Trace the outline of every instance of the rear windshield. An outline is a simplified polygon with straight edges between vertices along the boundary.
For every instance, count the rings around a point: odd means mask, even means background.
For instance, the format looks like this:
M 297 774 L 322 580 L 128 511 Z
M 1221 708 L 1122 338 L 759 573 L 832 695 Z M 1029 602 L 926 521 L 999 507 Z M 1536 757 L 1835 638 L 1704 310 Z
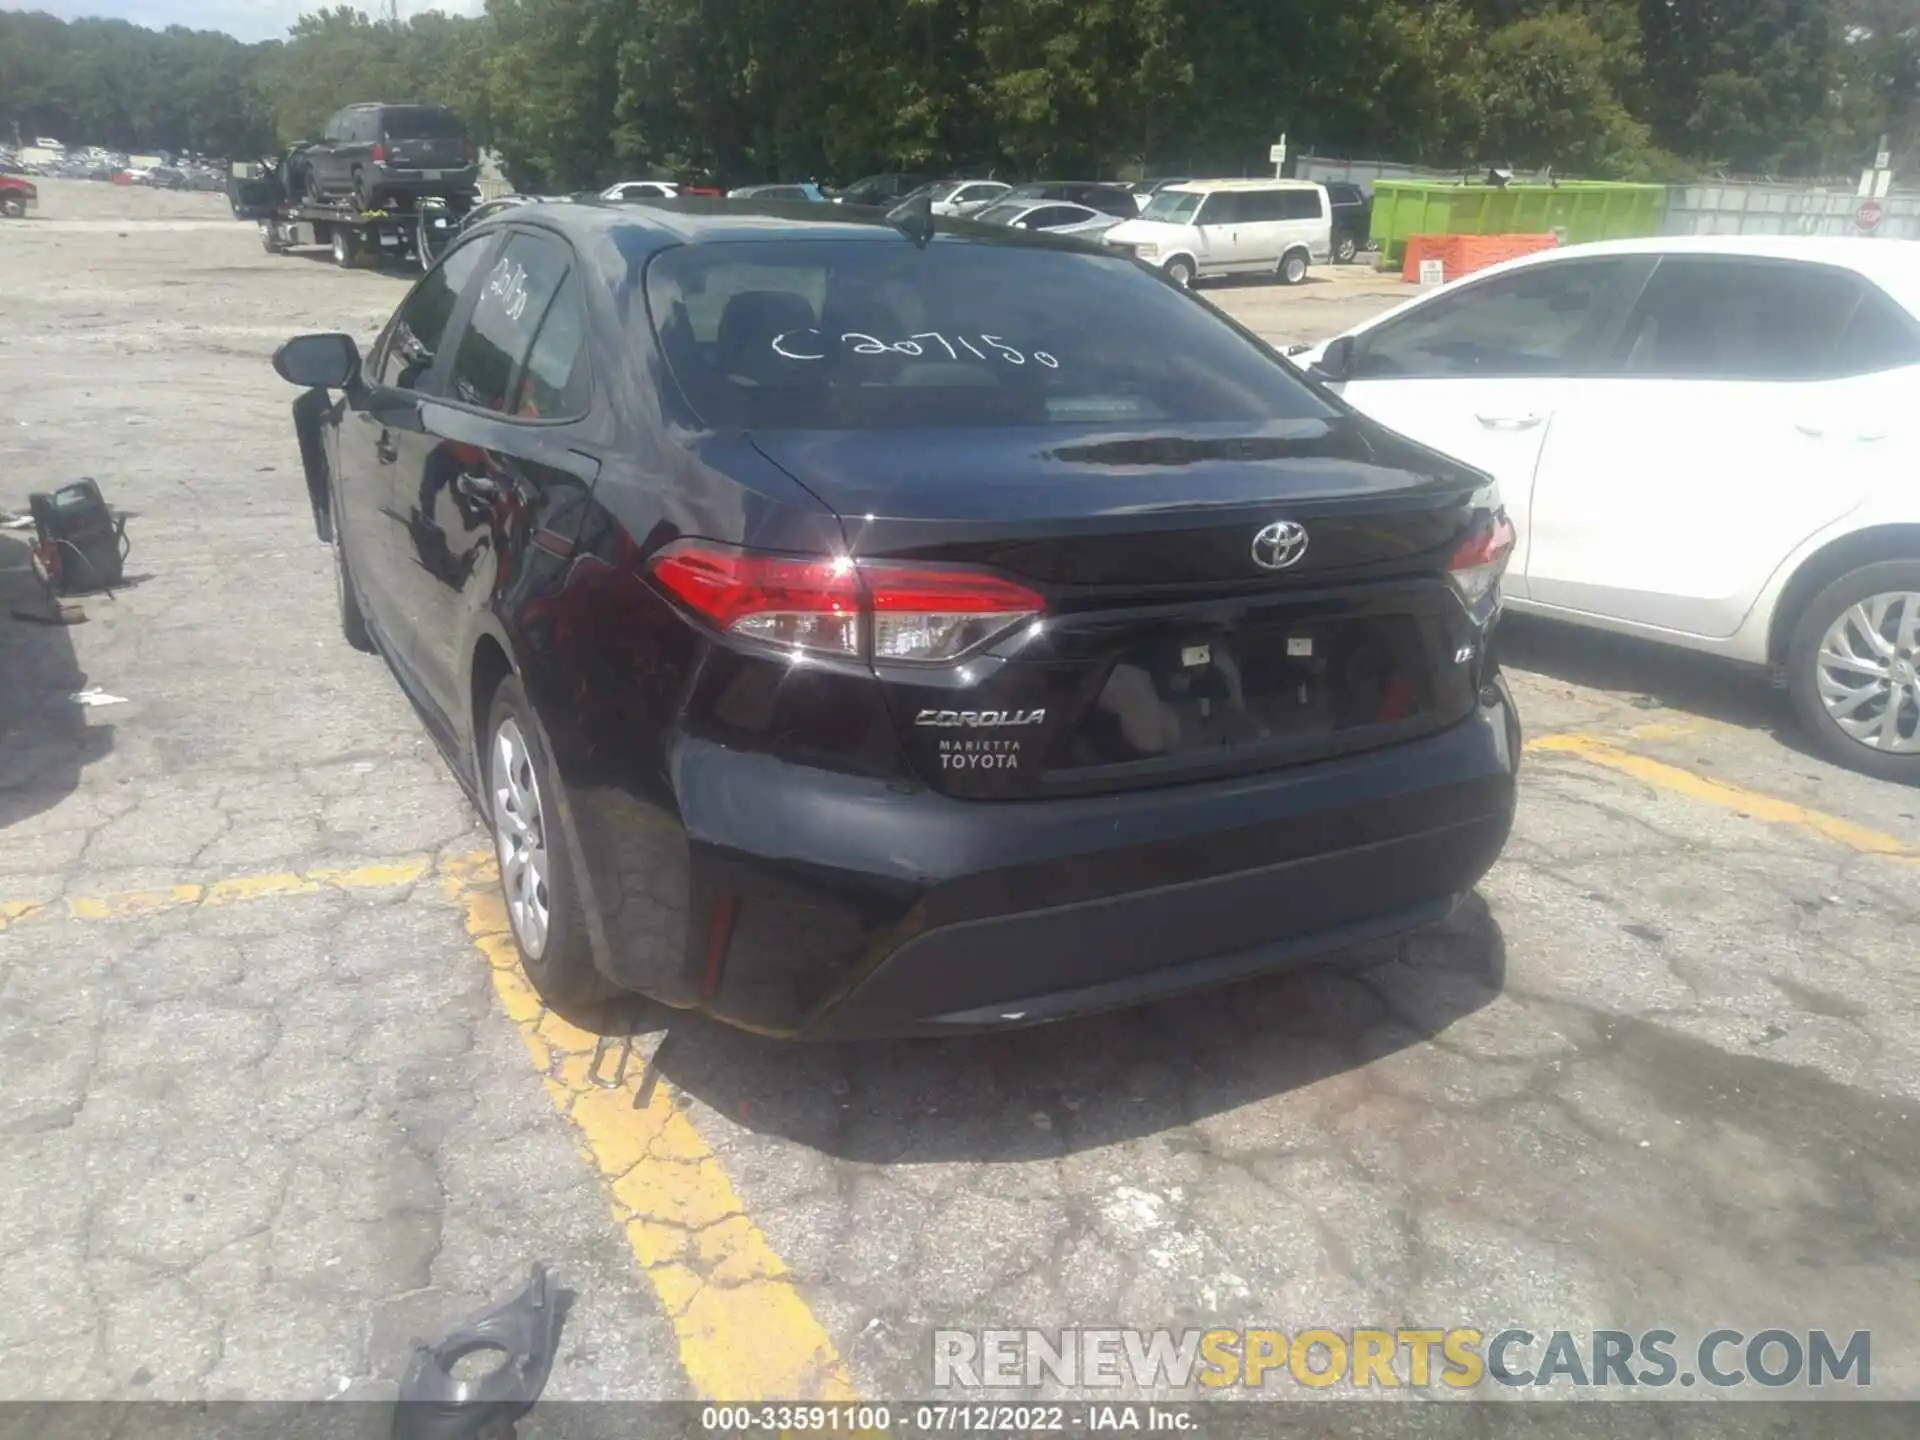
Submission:
M 937 237 L 924 251 L 903 239 L 726 242 L 678 247 L 659 253 L 646 268 L 647 309 L 669 368 L 702 421 L 716 428 L 871 430 L 927 427 L 1141 425 L 1262 422 L 1333 415 L 1282 360 L 1234 330 L 1211 311 L 1128 260 Z
M 1201 193 L 1171 190 L 1161 190 L 1154 195 L 1142 212 L 1142 218 L 1173 223 L 1183 223 L 1191 218 L 1205 196 Z
M 974 213 L 970 218 L 979 223 L 998 224 L 1009 224 L 1018 217 L 1033 208 L 1033 202 L 1029 200 L 996 203 Z
M 464 129 L 460 121 L 448 111 L 429 107 L 392 108 L 383 112 L 382 121 L 385 138 L 396 140 L 419 139 L 464 138 Z

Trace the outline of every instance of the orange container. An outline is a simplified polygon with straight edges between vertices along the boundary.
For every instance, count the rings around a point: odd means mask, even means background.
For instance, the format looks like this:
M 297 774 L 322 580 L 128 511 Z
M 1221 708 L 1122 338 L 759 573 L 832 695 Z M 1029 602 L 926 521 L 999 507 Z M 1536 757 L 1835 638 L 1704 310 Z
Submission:
M 1436 259 L 1442 263 L 1444 281 L 1451 281 L 1484 268 L 1525 255 L 1558 247 L 1557 235 L 1544 234 L 1459 235 L 1415 235 L 1407 239 L 1402 279 L 1409 283 L 1418 283 L 1422 260 Z

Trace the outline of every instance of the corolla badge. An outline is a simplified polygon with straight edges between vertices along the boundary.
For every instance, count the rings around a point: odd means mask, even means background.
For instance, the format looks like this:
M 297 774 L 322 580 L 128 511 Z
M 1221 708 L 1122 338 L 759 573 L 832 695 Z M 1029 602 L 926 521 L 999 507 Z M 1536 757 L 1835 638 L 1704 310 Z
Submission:
M 925 709 L 918 712 L 915 725 L 945 728 L 993 728 L 1044 724 L 1046 716 L 1045 709 L 1018 710 L 958 711 Z
M 1255 563 L 1266 570 L 1279 570 L 1291 567 L 1303 557 L 1308 547 L 1308 535 L 1304 526 L 1294 521 L 1283 520 L 1271 523 L 1259 530 L 1253 538 L 1251 550 Z

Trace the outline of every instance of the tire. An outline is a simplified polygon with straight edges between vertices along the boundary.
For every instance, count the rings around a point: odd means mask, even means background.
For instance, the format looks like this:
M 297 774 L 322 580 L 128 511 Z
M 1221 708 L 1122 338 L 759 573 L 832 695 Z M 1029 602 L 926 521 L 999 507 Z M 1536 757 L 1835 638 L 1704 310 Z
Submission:
M 1197 282 L 1197 274 L 1193 262 L 1185 257 L 1175 257 L 1164 265 L 1164 273 L 1173 283 L 1186 290 L 1192 290 Z
M 357 167 L 352 173 L 349 192 L 357 212 L 364 213 L 372 208 L 371 199 L 364 187 L 364 175 Z
M 1835 763 L 1880 779 L 1920 785 L 1920 644 L 1902 652 L 1896 643 L 1901 620 L 1920 605 L 1920 560 L 1893 560 L 1868 565 L 1840 577 L 1810 600 L 1795 624 L 1787 655 L 1788 689 L 1799 723 L 1820 754 Z M 1852 654 L 1863 668 L 1822 661 L 1823 654 Z M 1883 726 L 1890 703 L 1896 705 L 1891 733 Z M 1843 719 L 1865 733 L 1863 738 L 1843 727 Z M 1867 633 L 1879 619 L 1877 644 Z
M 594 965 L 559 818 L 560 784 L 518 677 L 510 674 L 501 679 L 490 701 L 479 768 L 511 931 L 526 977 L 547 1004 L 566 1009 L 597 1004 L 619 993 Z
M 1277 268 L 1277 273 L 1284 283 L 1290 286 L 1298 286 L 1306 281 L 1308 269 L 1308 258 L 1303 252 L 1293 251 L 1282 257 Z
M 376 649 L 355 589 L 350 564 L 344 547 L 338 501 L 332 501 L 331 529 L 338 616 L 343 636 L 351 648 L 364 653 L 373 653 Z
M 358 257 L 358 248 L 350 231 L 343 226 L 336 225 L 333 229 L 331 240 L 334 261 L 340 268 L 353 268 Z
M 26 208 L 24 200 L 17 196 L 9 196 L 0 200 L 0 214 L 7 218 L 18 219 L 25 218 Z
M 1349 233 L 1339 237 L 1334 244 L 1333 257 L 1335 263 L 1343 265 L 1354 263 L 1360 247 L 1353 235 Z

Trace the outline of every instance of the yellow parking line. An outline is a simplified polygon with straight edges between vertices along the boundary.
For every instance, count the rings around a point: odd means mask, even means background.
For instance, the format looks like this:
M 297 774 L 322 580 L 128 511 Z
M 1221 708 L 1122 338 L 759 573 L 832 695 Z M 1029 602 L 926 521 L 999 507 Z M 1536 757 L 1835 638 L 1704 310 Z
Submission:
M 1765 822 L 1800 827 L 1859 852 L 1908 859 L 1920 858 L 1920 850 L 1899 838 L 1829 814 L 1694 773 L 1686 769 L 1633 752 L 1610 740 L 1576 733 L 1545 736 L 1527 743 L 1528 751 L 1569 755 L 1619 772 L 1663 790 Z M 1680 732 L 1676 727 L 1648 727 L 1639 732 L 1644 739 L 1664 738 Z
M 517 1027 L 555 1106 L 578 1130 L 585 1156 L 608 1184 L 612 1211 L 673 1328 L 683 1369 L 700 1397 L 716 1401 L 850 1401 L 858 1398 L 844 1363 L 823 1326 L 800 1296 L 790 1272 L 749 1216 L 716 1157 L 662 1083 L 641 1110 L 632 1108 L 642 1066 L 634 1063 L 622 1088 L 604 1089 L 587 1078 L 597 1037 L 545 1009 L 519 968 L 490 851 L 433 861 L 424 855 L 359 867 L 240 876 L 212 882 L 71 898 L 63 902 L 0 901 L 0 928 L 63 913 L 82 920 L 113 922 L 189 906 L 222 905 L 279 896 L 403 887 L 437 872 L 445 894 L 463 909 L 468 933 L 486 961 L 502 1008 Z
M 597 1037 L 544 1008 L 520 969 L 490 856 L 442 867 L 447 893 L 465 908 L 468 933 L 489 964 L 495 991 L 545 1080 L 554 1105 L 579 1129 L 586 1156 L 610 1185 L 613 1213 L 673 1326 L 684 1371 L 701 1398 L 719 1401 L 798 1400 L 849 1401 L 858 1397 L 828 1333 L 797 1292 L 792 1275 L 751 1220 L 714 1154 L 662 1083 L 643 1109 L 633 1109 L 641 1066 L 617 1089 L 602 1088 L 587 1078 Z
M 120 921 L 187 906 L 215 906 L 281 895 L 318 893 L 331 888 L 352 891 L 403 887 L 427 877 L 435 869 L 432 857 L 417 856 L 352 868 L 318 868 L 303 872 L 281 872 L 235 877 L 206 884 L 182 884 L 151 889 L 72 897 L 64 901 L 0 901 L 0 930 L 29 919 L 44 918 L 63 913 L 79 920 Z

